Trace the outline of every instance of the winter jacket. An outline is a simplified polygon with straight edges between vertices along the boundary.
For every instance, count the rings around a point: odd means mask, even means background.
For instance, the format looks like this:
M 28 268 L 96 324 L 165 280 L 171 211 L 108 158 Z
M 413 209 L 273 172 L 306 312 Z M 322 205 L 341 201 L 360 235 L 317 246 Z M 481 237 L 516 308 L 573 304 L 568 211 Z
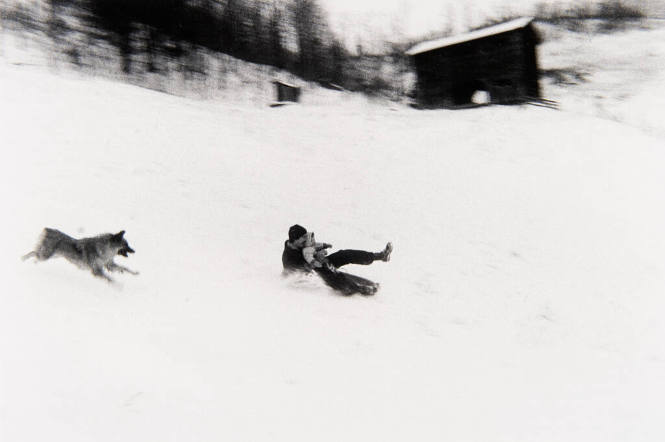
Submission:
M 282 256 L 283 269 L 287 272 L 300 271 L 307 272 L 311 271 L 311 267 L 307 263 L 304 258 L 302 248 L 294 248 L 289 245 L 288 239 L 284 244 L 284 250 Z

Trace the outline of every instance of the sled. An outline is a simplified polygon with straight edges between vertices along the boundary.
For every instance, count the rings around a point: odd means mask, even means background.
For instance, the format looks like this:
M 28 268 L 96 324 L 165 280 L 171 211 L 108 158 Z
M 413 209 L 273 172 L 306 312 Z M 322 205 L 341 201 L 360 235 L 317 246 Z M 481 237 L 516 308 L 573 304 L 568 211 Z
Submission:
M 349 296 L 357 293 L 368 296 L 375 295 L 379 288 L 379 284 L 365 278 L 344 272 L 323 267 L 323 268 L 314 269 L 315 271 L 323 280 L 328 286 L 344 295 Z

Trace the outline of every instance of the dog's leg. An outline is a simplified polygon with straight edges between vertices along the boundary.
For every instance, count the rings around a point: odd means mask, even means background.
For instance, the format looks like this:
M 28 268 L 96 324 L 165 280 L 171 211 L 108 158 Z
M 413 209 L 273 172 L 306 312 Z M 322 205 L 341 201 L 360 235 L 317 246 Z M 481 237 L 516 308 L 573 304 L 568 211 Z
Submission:
M 127 272 L 133 275 L 139 275 L 139 272 L 137 271 L 135 271 L 123 266 L 118 266 L 121 270 L 121 272 Z
M 115 262 L 111 262 L 105 267 L 110 271 L 117 271 L 121 273 L 127 272 L 133 275 L 139 275 L 139 272 L 135 271 L 121 265 L 116 264 Z
M 113 282 L 113 279 L 108 276 L 103 270 L 101 267 L 93 267 L 92 270 L 93 275 L 100 277 L 107 280 L 109 282 Z

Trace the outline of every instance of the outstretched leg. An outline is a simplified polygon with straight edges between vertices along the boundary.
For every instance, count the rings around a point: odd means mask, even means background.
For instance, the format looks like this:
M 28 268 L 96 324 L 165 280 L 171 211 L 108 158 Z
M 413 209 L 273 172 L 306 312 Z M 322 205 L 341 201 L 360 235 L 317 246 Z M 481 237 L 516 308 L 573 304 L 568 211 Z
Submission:
M 327 256 L 327 260 L 333 267 L 338 268 L 348 264 L 368 265 L 373 263 L 376 258 L 375 253 L 359 250 L 340 250 L 332 254 Z
M 92 270 L 93 275 L 104 279 L 108 281 L 109 282 L 113 282 L 113 279 L 111 278 L 105 273 L 104 272 L 102 267 L 93 267 Z
M 119 265 L 113 262 L 110 262 L 112 263 L 106 265 L 106 268 L 110 271 L 117 271 L 121 273 L 127 272 L 133 275 L 139 275 L 139 273 L 121 265 Z
M 350 264 L 368 265 L 377 260 L 388 262 L 390 259 L 390 255 L 392 251 L 392 244 L 388 243 L 383 251 L 376 253 L 359 250 L 340 250 L 326 257 L 328 261 L 334 268 L 339 268 L 345 265 Z

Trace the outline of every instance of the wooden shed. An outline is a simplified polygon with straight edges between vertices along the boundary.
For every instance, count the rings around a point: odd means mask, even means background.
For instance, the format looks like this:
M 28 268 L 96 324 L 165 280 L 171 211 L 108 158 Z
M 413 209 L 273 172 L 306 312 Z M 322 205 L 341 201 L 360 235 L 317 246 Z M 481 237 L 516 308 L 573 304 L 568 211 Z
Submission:
M 420 43 L 405 52 L 411 57 L 417 74 L 416 91 L 417 105 L 424 107 L 462 107 L 474 104 L 471 97 L 478 96 L 480 91 L 491 103 L 509 104 L 540 98 L 540 90 L 538 82 L 539 73 L 537 60 L 536 47 L 540 40 L 532 22 L 533 18 L 528 17 L 517 19 L 464 34 Z
M 289 102 L 293 103 L 299 101 L 301 90 L 299 86 L 276 80 L 272 82 L 275 86 L 276 96 L 276 100 L 275 104 L 283 104 Z

